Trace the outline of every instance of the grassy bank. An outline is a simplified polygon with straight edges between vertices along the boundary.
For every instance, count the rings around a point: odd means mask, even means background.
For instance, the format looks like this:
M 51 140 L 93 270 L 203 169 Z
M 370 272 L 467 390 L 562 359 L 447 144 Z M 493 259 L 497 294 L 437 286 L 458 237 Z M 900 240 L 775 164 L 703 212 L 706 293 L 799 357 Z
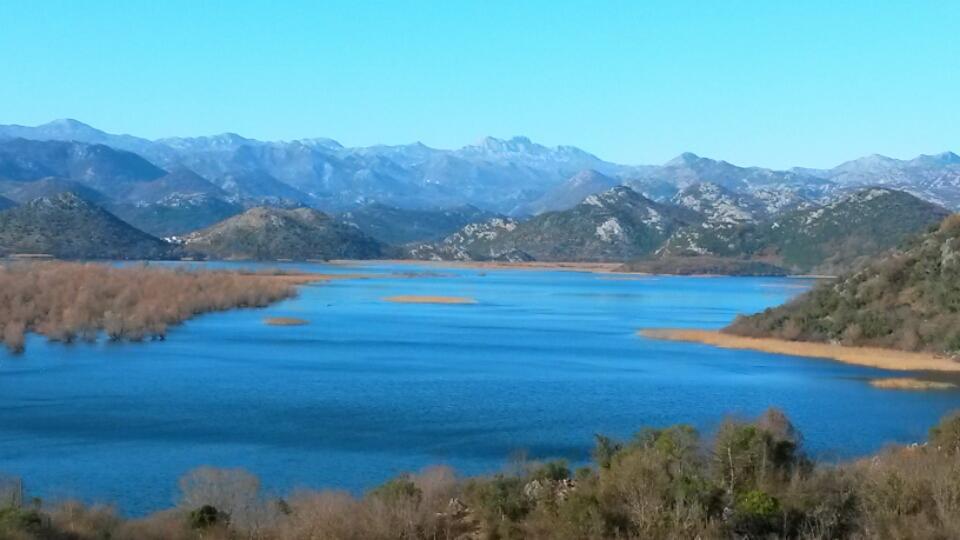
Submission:
M 108 506 L 88 506 L 75 502 L 48 504 L 23 494 L 21 483 L 0 483 L 0 537 L 31 539 L 224 539 L 228 538 L 287 539 L 439 539 L 764 538 L 960 538 L 960 415 L 950 415 L 931 431 L 928 442 L 907 447 L 892 447 L 865 459 L 839 465 L 818 463 L 805 456 L 801 436 L 782 413 L 772 409 L 753 421 L 727 420 L 709 442 L 687 425 L 644 429 L 623 442 L 597 435 L 592 464 L 572 472 L 563 462 L 514 464 L 507 473 L 464 479 L 448 468 L 429 468 L 417 474 L 401 475 L 357 498 L 342 492 L 301 490 L 281 498 L 263 495 L 258 478 L 240 469 L 199 468 L 180 479 L 177 506 L 142 518 L 125 519 Z

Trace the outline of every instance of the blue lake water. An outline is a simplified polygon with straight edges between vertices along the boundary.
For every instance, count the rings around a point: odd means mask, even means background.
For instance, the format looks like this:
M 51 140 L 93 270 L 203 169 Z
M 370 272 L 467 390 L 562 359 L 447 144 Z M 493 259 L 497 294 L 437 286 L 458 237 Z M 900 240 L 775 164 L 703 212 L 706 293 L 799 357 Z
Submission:
M 498 471 L 518 452 L 533 458 L 560 457 L 575 463 L 587 461 L 595 432 L 626 438 L 642 427 L 689 422 L 708 435 L 728 413 L 752 417 L 770 406 L 782 407 L 803 432 L 810 452 L 836 460 L 872 452 L 887 443 L 919 441 L 942 414 L 960 404 L 960 393 L 891 391 L 871 388 L 864 380 L 890 373 L 831 362 L 644 339 L 635 334 L 641 327 L 720 327 L 737 315 L 778 304 L 801 292 L 808 282 L 775 278 L 708 278 L 658 277 L 628 280 L 581 272 L 482 270 L 376 264 L 353 267 L 288 265 L 322 271 L 375 273 L 378 277 L 303 287 L 297 298 L 263 309 L 204 315 L 172 330 L 166 341 L 136 344 L 53 345 L 34 335 L 21 357 L 0 352 L 0 473 L 22 476 L 31 493 L 47 498 L 78 497 L 89 501 L 116 502 L 124 512 L 139 514 L 173 504 L 178 476 L 199 465 L 240 466 L 259 474 L 266 488 L 281 494 L 295 487 L 327 487 L 361 491 L 399 473 L 442 462 L 468 474 Z M 417 305 L 384 303 L 381 298 L 402 293 L 475 297 L 477 305 Z M 311 321 L 306 327 L 272 327 L 262 323 L 266 316 L 293 316 Z M 410 278 L 396 274 L 420 270 L 440 274 Z

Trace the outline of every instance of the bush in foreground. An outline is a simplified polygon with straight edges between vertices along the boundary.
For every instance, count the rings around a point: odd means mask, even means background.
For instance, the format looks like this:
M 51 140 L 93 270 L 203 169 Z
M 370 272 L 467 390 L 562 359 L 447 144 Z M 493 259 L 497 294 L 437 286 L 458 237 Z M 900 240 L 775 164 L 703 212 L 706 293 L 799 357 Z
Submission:
M 37 508 L 8 507 L 0 510 L 0 538 L 85 539 L 479 539 L 546 538 L 555 539 L 650 538 L 960 538 L 960 453 L 957 445 L 960 416 L 951 414 L 932 430 L 929 444 L 890 448 L 868 458 L 840 465 L 818 464 L 805 457 L 800 435 L 781 412 L 772 409 L 754 421 L 726 421 L 711 442 L 704 441 L 692 427 L 682 425 L 641 431 L 631 440 L 618 441 L 598 436 L 594 465 L 571 472 L 564 462 L 529 463 L 508 474 L 462 479 L 447 468 L 430 468 L 418 474 L 397 477 L 359 498 L 337 491 L 298 491 L 281 500 L 264 496 L 257 478 L 242 470 L 202 468 L 190 472 L 180 481 L 181 497 L 178 507 L 138 519 L 124 520 L 108 507 L 88 507 L 75 502 Z

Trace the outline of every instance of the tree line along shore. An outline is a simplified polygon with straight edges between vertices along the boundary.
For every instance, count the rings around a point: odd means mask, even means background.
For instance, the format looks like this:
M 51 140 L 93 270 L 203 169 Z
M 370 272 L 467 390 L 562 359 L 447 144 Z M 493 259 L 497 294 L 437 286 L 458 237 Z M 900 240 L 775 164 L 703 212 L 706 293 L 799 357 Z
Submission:
M 344 492 L 302 490 L 280 497 L 268 495 L 257 477 L 243 470 L 203 467 L 189 472 L 179 480 L 180 497 L 175 507 L 138 518 L 123 518 L 113 507 L 68 501 L 51 504 L 31 497 L 21 482 L 0 482 L 0 537 L 22 539 L 120 540 L 253 538 L 267 540 L 306 539 L 534 539 L 801 538 L 805 539 L 960 538 L 960 414 L 950 414 L 931 430 L 926 443 L 890 447 L 871 456 L 841 464 L 818 462 L 805 455 L 802 436 L 782 413 L 772 408 L 753 421 L 727 419 L 709 440 L 688 425 L 643 429 L 627 441 L 597 435 L 591 465 L 572 470 L 563 462 L 516 462 L 497 475 L 465 478 L 442 466 L 399 476 L 359 497 Z
M 9 351 L 19 352 L 24 349 L 26 332 L 36 332 L 51 340 L 69 343 L 78 340 L 93 341 L 104 335 L 112 341 L 128 340 L 163 339 L 168 328 L 202 313 L 240 308 L 261 307 L 296 295 L 296 285 L 337 277 L 318 274 L 287 274 L 276 272 L 199 271 L 143 265 L 118 267 L 101 264 L 86 264 L 51 261 L 47 262 L 22 262 L 0 265 L 0 337 Z

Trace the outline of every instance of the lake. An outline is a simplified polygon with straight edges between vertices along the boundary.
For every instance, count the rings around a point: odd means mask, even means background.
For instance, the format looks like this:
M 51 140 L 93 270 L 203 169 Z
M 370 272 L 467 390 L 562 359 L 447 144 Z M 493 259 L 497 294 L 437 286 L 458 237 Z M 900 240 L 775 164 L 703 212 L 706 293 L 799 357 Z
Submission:
M 323 272 L 370 273 L 373 277 L 302 287 L 300 296 L 267 308 L 204 315 L 172 330 L 165 341 L 134 344 L 52 344 L 32 335 L 22 356 L 0 352 L 0 472 L 23 477 L 30 493 L 49 499 L 76 497 L 89 501 L 116 502 L 123 511 L 136 516 L 174 503 L 177 477 L 198 465 L 245 467 L 260 476 L 267 490 L 281 494 L 299 486 L 362 491 L 402 472 L 445 463 L 466 474 L 495 472 L 517 457 L 566 459 L 576 465 L 587 461 L 595 432 L 625 438 L 642 427 L 687 422 L 709 435 L 728 414 L 755 416 L 771 405 L 782 408 L 802 431 L 809 452 L 827 459 L 843 459 L 875 451 L 887 443 L 920 441 L 940 416 L 960 404 L 960 393 L 894 391 L 871 388 L 865 380 L 890 373 L 827 361 L 645 339 L 635 334 L 642 327 L 720 327 L 740 314 L 779 304 L 804 290 L 811 282 L 784 278 L 643 277 L 628 279 L 588 272 L 466 269 L 377 263 L 357 266 L 282 265 Z M 450 295 L 476 298 L 476 305 L 394 304 L 381 299 L 397 295 Z M 264 317 L 306 318 L 307 326 L 267 326 Z

